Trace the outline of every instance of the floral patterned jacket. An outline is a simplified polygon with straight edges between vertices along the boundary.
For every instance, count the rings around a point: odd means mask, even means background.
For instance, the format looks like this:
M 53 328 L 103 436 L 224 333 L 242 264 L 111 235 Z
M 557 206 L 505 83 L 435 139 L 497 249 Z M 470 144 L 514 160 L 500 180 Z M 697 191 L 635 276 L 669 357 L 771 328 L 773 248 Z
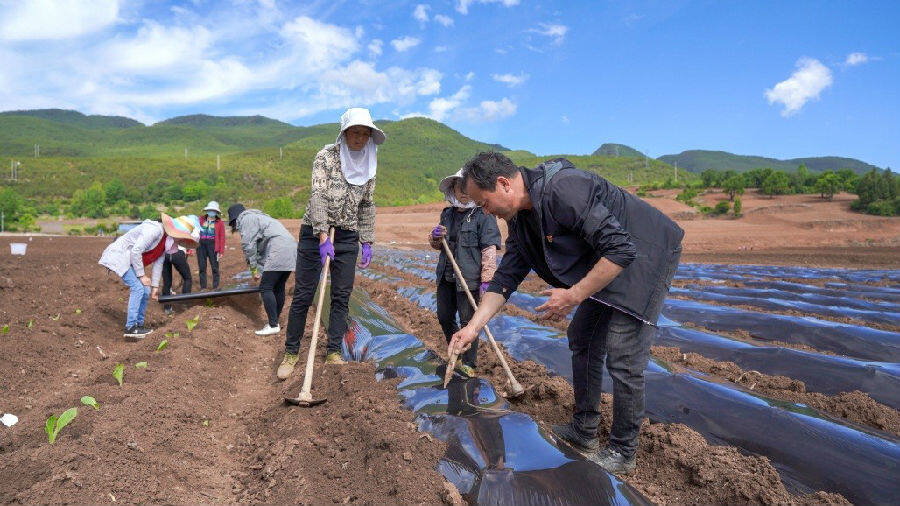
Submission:
M 338 144 L 329 144 L 319 151 L 314 160 L 312 171 L 312 186 L 310 199 L 302 223 L 312 227 L 314 234 L 327 233 L 330 226 L 358 232 L 360 243 L 374 242 L 375 211 L 374 199 L 375 181 L 374 177 L 361 186 L 348 183 L 341 170 L 340 154 Z

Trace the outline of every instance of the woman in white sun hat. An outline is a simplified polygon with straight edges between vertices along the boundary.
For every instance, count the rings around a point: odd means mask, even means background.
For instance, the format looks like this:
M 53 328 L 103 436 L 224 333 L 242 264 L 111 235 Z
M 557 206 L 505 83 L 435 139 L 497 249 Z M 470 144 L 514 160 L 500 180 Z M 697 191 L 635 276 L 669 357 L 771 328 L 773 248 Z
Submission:
M 285 346 L 285 355 L 276 375 L 282 380 L 290 376 L 298 359 L 300 340 L 326 257 L 330 258 L 331 298 L 326 363 L 342 363 L 342 340 L 347 328 L 348 303 L 353 287 L 357 254 L 362 249 L 360 268 L 367 268 L 372 258 L 371 244 L 374 240 L 375 209 L 374 202 L 375 177 L 377 166 L 377 147 L 385 141 L 386 135 L 374 123 L 368 110 L 361 108 L 350 108 L 341 117 L 340 131 L 335 143 L 326 145 L 315 157 L 312 170 L 312 191 L 302 223 L 297 261 L 295 289 L 289 315 Z M 332 226 L 335 230 L 334 243 L 329 238 L 329 230 Z
M 221 216 L 221 210 L 217 201 L 210 201 L 204 209 L 200 219 L 200 243 L 197 249 L 197 257 L 199 272 L 200 289 L 207 289 L 207 278 L 206 273 L 207 259 L 212 272 L 212 286 L 213 290 L 217 289 L 220 281 L 219 270 L 219 263 L 225 252 L 225 226 Z

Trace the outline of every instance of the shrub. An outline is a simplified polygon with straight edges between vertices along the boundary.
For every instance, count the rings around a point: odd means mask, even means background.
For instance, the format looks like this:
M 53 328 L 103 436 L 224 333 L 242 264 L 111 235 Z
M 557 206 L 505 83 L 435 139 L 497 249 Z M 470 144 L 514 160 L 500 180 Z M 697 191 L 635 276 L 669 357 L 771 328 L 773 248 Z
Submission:
M 733 208 L 734 216 L 738 217 L 741 216 L 742 206 L 742 200 L 739 196 L 734 199 L 734 203 Z
M 720 215 L 728 213 L 730 206 L 730 201 L 719 201 L 713 209 L 712 214 L 716 215 Z

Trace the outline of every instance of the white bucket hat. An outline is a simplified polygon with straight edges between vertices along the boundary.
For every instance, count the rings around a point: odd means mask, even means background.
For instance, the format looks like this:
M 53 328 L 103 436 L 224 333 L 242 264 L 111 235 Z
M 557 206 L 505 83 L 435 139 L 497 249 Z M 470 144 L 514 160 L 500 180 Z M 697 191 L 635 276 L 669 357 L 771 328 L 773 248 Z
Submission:
M 371 137 L 376 145 L 382 144 L 386 139 L 385 133 L 375 125 L 371 117 L 369 110 L 364 108 L 349 108 L 341 117 L 341 130 L 335 143 L 340 143 L 340 137 L 346 129 L 352 126 L 360 125 L 368 127 L 372 129 L 372 133 Z
M 207 205 L 203 210 L 204 212 L 207 211 L 211 211 L 209 210 L 215 211 L 221 215 L 222 214 L 220 208 L 219 203 L 216 201 L 210 201 Z
M 471 201 L 465 205 L 459 202 L 455 195 L 453 188 L 454 182 L 457 180 L 462 179 L 463 175 L 463 169 L 461 168 L 455 173 L 442 179 L 439 185 L 439 189 L 445 196 L 446 200 L 456 207 L 468 209 L 469 208 L 476 207 L 474 202 Z

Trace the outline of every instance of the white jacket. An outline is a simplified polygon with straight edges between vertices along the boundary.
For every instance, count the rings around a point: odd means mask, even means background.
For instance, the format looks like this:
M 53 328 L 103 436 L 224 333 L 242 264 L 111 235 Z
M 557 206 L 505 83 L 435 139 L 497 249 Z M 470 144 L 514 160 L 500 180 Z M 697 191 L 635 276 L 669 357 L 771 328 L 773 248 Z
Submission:
M 145 275 L 142 254 L 151 250 L 158 245 L 164 234 L 162 225 L 159 221 L 146 220 L 111 243 L 104 251 L 98 263 L 106 267 L 121 277 L 132 267 L 137 276 L 141 277 Z M 165 255 L 163 254 L 152 264 L 151 286 L 158 287 Z

